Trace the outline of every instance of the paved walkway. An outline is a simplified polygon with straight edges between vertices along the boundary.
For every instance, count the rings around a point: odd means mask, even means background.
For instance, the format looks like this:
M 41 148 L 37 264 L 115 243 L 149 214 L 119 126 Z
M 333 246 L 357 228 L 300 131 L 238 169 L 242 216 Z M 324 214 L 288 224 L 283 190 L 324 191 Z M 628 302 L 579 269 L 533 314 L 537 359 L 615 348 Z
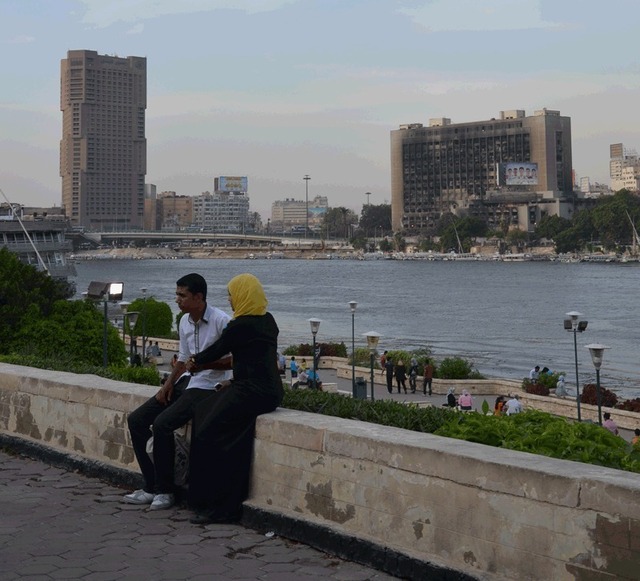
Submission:
M 64 580 L 111 581 L 170 580 L 209 581 L 219 579 L 297 581 L 307 579 L 330 579 L 344 581 L 389 580 L 394 578 L 369 568 L 335 558 L 301 544 L 236 525 L 195 526 L 188 522 L 191 512 L 182 508 L 152 512 L 140 507 L 121 504 L 122 490 L 98 480 L 50 466 L 42 462 L 22 457 L 14 457 L 0 450 L 0 578 L 4 581 L 22 580 L 37 581 Z

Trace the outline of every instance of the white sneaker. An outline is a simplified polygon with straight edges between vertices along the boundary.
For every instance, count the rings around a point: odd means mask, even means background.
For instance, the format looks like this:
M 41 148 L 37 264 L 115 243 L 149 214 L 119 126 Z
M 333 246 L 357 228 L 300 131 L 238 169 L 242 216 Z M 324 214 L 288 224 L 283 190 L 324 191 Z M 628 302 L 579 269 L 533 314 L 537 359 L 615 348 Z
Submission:
M 161 510 L 170 508 L 175 504 L 174 494 L 164 493 L 154 495 L 149 510 Z
M 151 504 L 154 499 L 154 494 L 146 492 L 142 488 L 124 496 L 122 502 L 129 504 L 142 505 Z

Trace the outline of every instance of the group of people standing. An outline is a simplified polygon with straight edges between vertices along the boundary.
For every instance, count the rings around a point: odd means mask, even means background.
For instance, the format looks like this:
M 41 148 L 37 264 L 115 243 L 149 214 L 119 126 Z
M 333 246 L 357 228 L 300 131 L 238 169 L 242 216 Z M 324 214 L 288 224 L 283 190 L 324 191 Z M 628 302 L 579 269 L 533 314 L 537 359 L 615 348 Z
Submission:
M 395 377 L 397 388 L 397 393 L 408 393 L 406 382 L 408 376 L 411 393 L 416 393 L 417 389 L 417 379 L 420 371 L 418 362 L 416 358 L 411 358 L 409 368 L 407 369 L 403 360 L 401 359 L 394 363 L 393 359 L 388 356 L 388 351 L 384 351 L 383 355 L 381 356 L 380 363 L 382 369 L 381 374 L 386 376 L 387 389 L 389 393 L 393 393 L 393 381 Z M 432 396 L 432 381 L 434 372 L 434 368 L 431 362 L 427 360 L 422 369 L 422 390 L 424 395 Z
M 149 506 L 150 510 L 168 509 L 175 504 L 174 464 L 175 452 L 174 431 L 192 421 L 187 500 L 196 513 L 190 521 L 196 524 L 236 522 L 240 517 L 242 503 L 248 495 L 251 460 L 257 415 L 275 410 L 283 399 L 283 386 L 278 368 L 277 349 L 278 327 L 273 317 L 267 310 L 267 301 L 261 282 L 251 274 L 239 274 L 229 282 L 227 288 L 232 317 L 207 302 L 207 282 L 201 275 L 192 272 L 176 281 L 176 302 L 183 315 L 179 323 L 179 352 L 169 375 L 156 395 L 129 414 L 128 423 L 133 449 L 142 473 L 144 486 L 122 498 L 125 503 Z M 147 442 L 153 434 L 153 461 L 147 453 Z

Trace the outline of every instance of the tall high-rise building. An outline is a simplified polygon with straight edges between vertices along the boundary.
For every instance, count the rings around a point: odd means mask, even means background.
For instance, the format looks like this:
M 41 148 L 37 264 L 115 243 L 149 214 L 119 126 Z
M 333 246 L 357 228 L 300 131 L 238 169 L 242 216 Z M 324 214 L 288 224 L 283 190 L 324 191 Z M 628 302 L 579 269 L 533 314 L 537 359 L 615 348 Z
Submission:
M 543 109 L 528 117 L 523 110 L 501 111 L 499 119 L 453 124 L 446 118 L 430 119 L 428 128 L 419 123 L 404 125 L 391 132 L 391 170 L 392 222 L 394 230 L 423 231 L 434 226 L 443 213 L 463 213 L 484 218 L 490 221 L 496 219 L 496 211 L 503 212 L 505 202 L 533 202 L 538 199 L 560 198 L 573 191 L 570 117 L 560 116 L 560 112 Z
M 71 50 L 61 62 L 61 108 L 63 115 L 63 128 L 60 149 L 60 174 L 62 178 L 62 204 L 72 224 L 82 226 L 88 229 L 110 231 L 143 228 L 146 162 L 145 114 L 146 106 L 146 58 L 110 56 L 87 50 Z

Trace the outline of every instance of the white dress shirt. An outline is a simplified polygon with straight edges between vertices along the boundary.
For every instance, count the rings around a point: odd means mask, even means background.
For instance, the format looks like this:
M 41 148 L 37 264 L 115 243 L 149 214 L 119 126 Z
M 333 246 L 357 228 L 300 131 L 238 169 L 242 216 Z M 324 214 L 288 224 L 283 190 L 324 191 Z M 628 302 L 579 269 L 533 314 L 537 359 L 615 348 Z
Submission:
M 179 349 L 178 360 L 184 363 L 192 356 L 202 351 L 218 340 L 231 317 L 221 310 L 207 304 L 203 316 L 197 323 L 193 321 L 190 315 L 186 314 L 181 317 L 179 327 Z M 218 370 L 206 369 L 193 374 L 187 388 L 195 388 L 213 390 L 216 384 L 233 376 L 231 370 Z

